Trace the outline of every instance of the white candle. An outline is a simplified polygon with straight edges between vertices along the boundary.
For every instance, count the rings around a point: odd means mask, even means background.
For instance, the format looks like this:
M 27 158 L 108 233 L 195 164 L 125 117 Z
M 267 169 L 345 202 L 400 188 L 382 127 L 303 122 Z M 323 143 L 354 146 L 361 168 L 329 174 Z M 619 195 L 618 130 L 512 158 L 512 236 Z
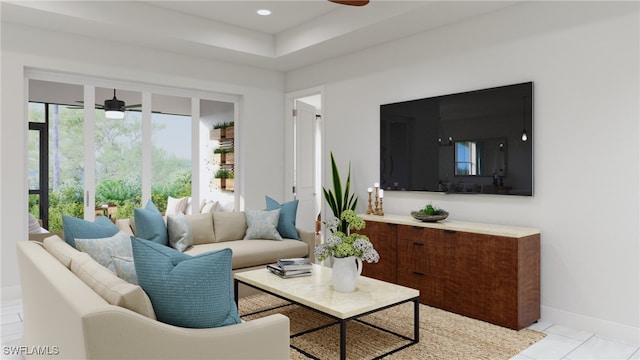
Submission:
M 379 198 L 383 198 L 384 192 L 384 190 L 380 189 L 379 192 Z
M 369 187 L 368 189 L 368 193 L 372 193 L 372 188 Z
M 375 182 L 374 185 L 375 188 L 378 188 L 379 187 L 379 183 L 377 182 Z

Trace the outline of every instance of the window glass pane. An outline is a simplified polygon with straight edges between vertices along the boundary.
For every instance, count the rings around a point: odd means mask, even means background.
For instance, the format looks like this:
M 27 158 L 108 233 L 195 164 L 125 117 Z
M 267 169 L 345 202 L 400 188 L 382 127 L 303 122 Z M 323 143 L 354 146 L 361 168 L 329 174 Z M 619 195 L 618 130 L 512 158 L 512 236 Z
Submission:
M 96 197 L 95 201 L 96 209 L 96 215 L 107 215 L 114 221 L 118 218 L 132 217 L 134 207 L 140 207 L 141 196 L 142 152 L 141 114 L 140 110 L 141 94 L 137 92 L 133 92 L 117 89 L 115 95 L 117 99 L 125 102 L 126 110 L 123 118 L 107 118 L 102 105 L 96 107 Z M 104 104 L 104 99 L 112 99 L 114 95 L 114 89 L 96 88 L 96 101 L 100 104 Z
M 29 115 L 28 113 L 29 122 L 45 122 L 45 104 L 43 103 L 30 102 L 28 107 Z
M 28 190 L 40 190 L 40 184 L 39 180 L 40 174 L 40 130 L 29 130 L 28 135 Z
M 84 218 L 84 143 L 83 130 L 84 118 L 83 109 L 76 106 L 72 106 L 53 104 L 48 104 L 49 126 L 49 231 L 62 231 L 62 214 L 80 218 Z
M 152 118 L 152 199 L 161 212 L 166 211 L 166 204 L 169 196 L 176 198 L 191 197 L 191 180 L 192 172 L 191 167 L 192 151 L 191 131 L 192 131 L 190 111 L 191 99 L 171 96 L 153 95 L 152 100 L 153 107 Z
M 36 219 L 40 219 L 40 213 L 39 209 L 40 203 L 40 195 L 38 194 L 30 194 L 28 200 L 29 198 L 29 209 L 28 209 L 31 214 L 33 214 Z

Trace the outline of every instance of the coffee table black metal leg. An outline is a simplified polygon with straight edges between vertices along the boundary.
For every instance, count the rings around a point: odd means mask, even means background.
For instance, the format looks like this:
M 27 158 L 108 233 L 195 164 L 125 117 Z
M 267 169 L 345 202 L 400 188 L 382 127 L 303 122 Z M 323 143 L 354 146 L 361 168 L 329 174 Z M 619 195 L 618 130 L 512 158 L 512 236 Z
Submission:
M 236 306 L 237 308 L 238 306 L 238 281 L 234 279 L 234 299 Z
M 341 360 L 345 360 L 346 358 L 346 328 L 347 322 L 344 320 L 340 320 L 340 358 Z
M 414 340 L 416 343 L 419 342 L 419 300 L 415 298 L 414 303 Z

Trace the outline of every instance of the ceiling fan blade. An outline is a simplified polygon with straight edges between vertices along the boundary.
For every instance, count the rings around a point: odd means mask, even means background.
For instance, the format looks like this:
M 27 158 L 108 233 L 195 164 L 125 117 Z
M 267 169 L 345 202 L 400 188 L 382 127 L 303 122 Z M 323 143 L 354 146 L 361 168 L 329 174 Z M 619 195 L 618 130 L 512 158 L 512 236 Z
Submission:
M 123 106 L 127 109 L 132 108 L 138 108 L 142 106 L 141 104 L 137 104 L 133 105 L 129 105 Z
M 369 0 L 357 1 L 350 1 L 332 0 L 328 0 L 331 2 L 343 5 L 356 6 L 363 6 L 368 4 L 369 2 Z
M 83 109 L 84 107 L 84 102 L 82 101 L 75 101 L 81 105 L 72 105 L 67 108 L 71 109 Z M 101 104 L 95 104 L 95 108 L 98 109 L 103 109 L 103 105 Z

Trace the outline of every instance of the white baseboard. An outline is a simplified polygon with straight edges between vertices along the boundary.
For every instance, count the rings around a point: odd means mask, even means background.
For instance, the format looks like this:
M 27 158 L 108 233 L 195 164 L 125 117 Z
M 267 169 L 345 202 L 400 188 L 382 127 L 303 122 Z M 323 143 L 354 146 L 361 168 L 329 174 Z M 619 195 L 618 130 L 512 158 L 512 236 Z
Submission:
M 578 330 L 591 332 L 600 337 L 605 338 L 627 344 L 636 347 L 640 347 L 640 328 L 628 325 L 582 315 L 544 306 L 541 306 L 541 318 L 546 322 L 564 326 Z
M 22 295 L 21 292 L 21 287 L 18 285 L 14 286 L 10 286 L 0 288 L 1 296 L 1 300 L 3 301 L 16 300 L 21 299 Z

